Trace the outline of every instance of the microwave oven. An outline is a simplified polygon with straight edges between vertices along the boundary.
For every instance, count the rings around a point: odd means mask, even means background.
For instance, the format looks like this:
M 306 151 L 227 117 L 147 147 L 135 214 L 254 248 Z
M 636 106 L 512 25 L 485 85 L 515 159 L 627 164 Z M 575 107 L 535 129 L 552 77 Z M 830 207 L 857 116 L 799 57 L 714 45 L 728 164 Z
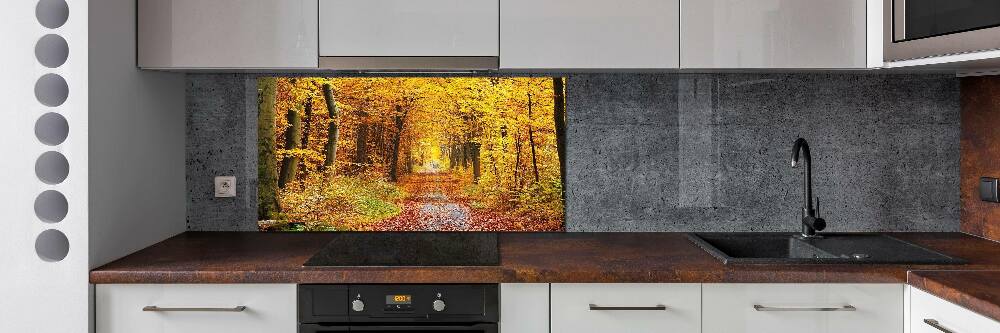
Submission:
M 1000 49 L 1000 0 L 884 0 L 884 60 L 889 61 L 899 61 L 959 54 Z

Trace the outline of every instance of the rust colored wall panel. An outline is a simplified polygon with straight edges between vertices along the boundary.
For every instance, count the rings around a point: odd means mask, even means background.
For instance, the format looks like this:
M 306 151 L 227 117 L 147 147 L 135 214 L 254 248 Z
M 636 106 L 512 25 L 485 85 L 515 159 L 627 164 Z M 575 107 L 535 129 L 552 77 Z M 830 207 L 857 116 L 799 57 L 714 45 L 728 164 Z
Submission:
M 979 199 L 978 190 L 979 178 L 985 176 L 1000 178 L 1000 115 L 1000 76 L 964 77 L 961 82 L 961 164 L 960 168 L 961 180 L 961 223 L 963 231 L 969 233 L 1000 241 L 1000 203 L 983 202 Z

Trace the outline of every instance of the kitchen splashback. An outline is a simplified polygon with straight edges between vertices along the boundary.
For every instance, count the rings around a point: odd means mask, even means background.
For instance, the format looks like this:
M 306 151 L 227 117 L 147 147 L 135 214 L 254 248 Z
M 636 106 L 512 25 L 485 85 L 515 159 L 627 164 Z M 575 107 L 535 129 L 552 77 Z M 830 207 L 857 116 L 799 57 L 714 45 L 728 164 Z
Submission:
M 563 77 L 423 77 L 265 77 L 258 79 L 258 172 L 257 187 L 258 227 L 264 231 L 562 231 L 564 224 L 562 165 L 565 159 L 566 117 Z
M 791 143 L 799 136 L 808 139 L 812 148 L 815 193 L 820 199 L 820 213 L 829 223 L 828 231 L 955 231 L 959 229 L 959 79 L 945 75 L 884 75 L 860 73 L 764 74 L 586 74 L 568 75 L 566 86 L 567 147 L 566 179 L 566 231 L 796 231 L 802 202 L 800 170 L 790 168 Z M 187 133 L 188 230 L 257 230 L 257 74 L 188 74 L 187 79 Z M 221 175 L 236 175 L 236 198 L 213 198 L 213 177 Z
M 1000 166 L 995 162 L 997 158 L 997 150 L 1000 145 L 1000 130 L 995 125 L 995 118 L 1000 110 L 1000 76 L 962 77 L 962 102 L 961 165 L 961 229 L 965 232 L 1000 241 L 1000 204 L 980 200 L 978 189 L 981 177 L 1000 177 Z

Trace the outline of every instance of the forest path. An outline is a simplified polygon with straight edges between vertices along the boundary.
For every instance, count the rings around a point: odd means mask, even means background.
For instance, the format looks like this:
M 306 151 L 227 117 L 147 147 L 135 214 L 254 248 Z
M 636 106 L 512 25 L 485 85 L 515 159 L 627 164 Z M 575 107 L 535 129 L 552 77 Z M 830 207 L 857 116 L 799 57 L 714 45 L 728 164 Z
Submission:
M 413 189 L 416 184 L 415 191 L 412 195 L 414 199 L 415 205 L 407 205 L 408 209 L 419 209 L 419 214 L 424 230 L 467 230 L 469 226 L 470 210 L 468 204 L 452 201 L 460 181 L 446 173 L 420 173 L 405 179 L 411 184 L 403 184 L 403 187 Z
M 447 172 L 439 172 L 437 173 L 418 173 L 409 175 L 403 178 L 399 184 L 409 195 L 407 199 L 403 204 L 402 211 L 398 216 L 384 222 L 393 229 L 382 229 L 384 230 L 416 230 L 439 231 L 461 231 L 470 229 L 471 210 L 468 204 L 461 198 L 462 182 L 457 176 Z

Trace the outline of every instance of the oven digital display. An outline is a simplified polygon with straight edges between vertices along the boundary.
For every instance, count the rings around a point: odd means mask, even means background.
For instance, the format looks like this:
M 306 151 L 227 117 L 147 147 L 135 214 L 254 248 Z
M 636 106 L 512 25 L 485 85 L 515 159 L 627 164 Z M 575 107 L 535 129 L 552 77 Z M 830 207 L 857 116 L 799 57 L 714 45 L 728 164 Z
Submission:
M 411 295 L 386 295 L 386 305 L 408 305 L 412 304 L 412 299 Z

